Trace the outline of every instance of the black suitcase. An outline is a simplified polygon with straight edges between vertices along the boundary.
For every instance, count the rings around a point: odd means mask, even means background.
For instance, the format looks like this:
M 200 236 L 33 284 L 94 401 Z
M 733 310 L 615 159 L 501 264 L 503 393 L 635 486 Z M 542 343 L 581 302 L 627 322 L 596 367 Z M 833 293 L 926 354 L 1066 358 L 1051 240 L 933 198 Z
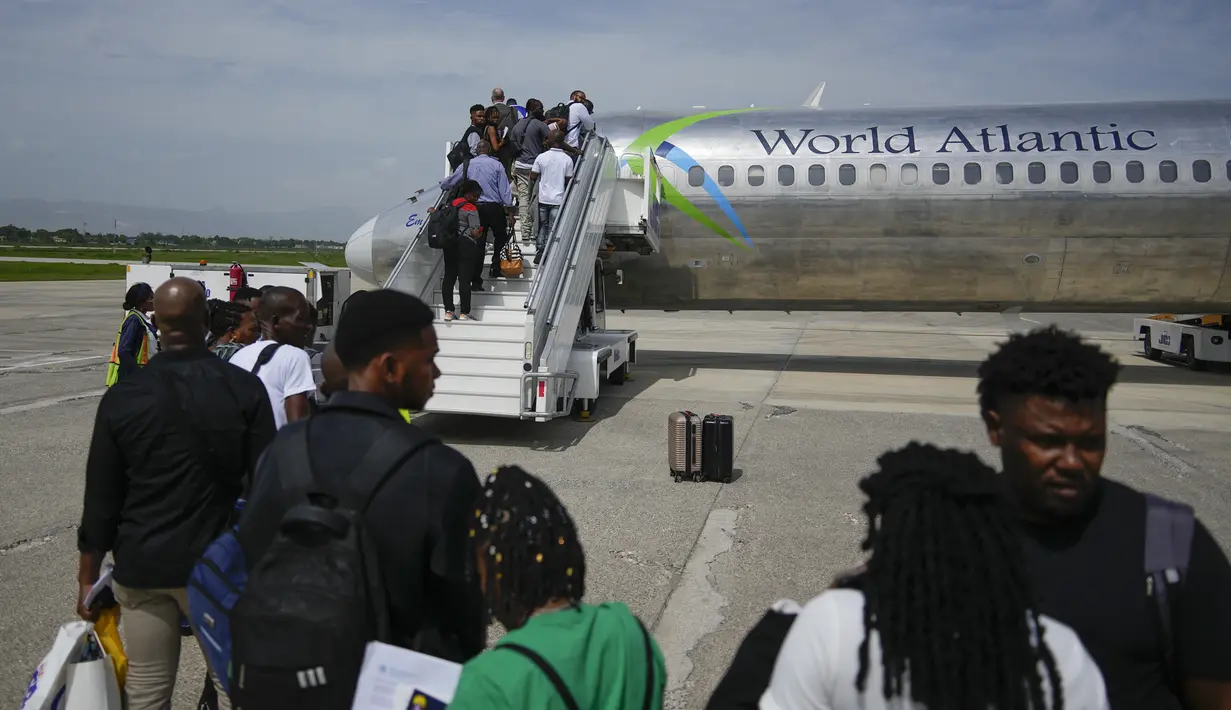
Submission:
M 677 411 L 668 416 L 668 456 L 669 468 L 676 483 L 684 479 L 701 480 L 702 443 L 701 438 L 701 420 L 699 416 L 690 411 Z
M 732 415 L 708 414 L 702 420 L 702 475 L 705 480 L 731 483 L 733 474 L 734 438 L 734 424 Z

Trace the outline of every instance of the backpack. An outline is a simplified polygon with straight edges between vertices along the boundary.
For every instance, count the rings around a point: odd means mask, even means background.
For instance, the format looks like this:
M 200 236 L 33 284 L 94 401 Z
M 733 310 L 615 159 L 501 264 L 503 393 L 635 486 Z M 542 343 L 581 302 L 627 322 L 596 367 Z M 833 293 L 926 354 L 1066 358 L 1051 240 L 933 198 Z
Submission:
M 571 101 L 566 104 L 562 102 L 553 107 L 545 112 L 545 118 L 550 119 L 568 119 L 571 105 L 580 102 Z
M 544 673 L 555 688 L 568 710 L 579 710 L 579 705 L 563 680 L 555 669 L 537 652 L 523 645 L 511 642 L 498 644 L 491 650 L 505 649 L 516 652 L 528 659 Z M 647 660 L 646 686 L 642 706 L 643 710 L 650 710 L 653 706 L 653 699 L 655 675 L 654 658 L 649 632 L 639 618 L 637 620 L 644 639 L 644 648 Z
M 447 156 L 450 167 L 450 171 L 455 171 L 459 165 L 473 157 L 468 142 L 468 138 L 470 134 L 475 133 L 482 137 L 482 129 L 471 125 L 464 132 L 460 140 L 453 145 Z
M 1147 597 L 1153 600 L 1159 627 L 1160 652 L 1163 659 L 1163 673 L 1173 691 L 1178 691 L 1179 672 L 1175 665 L 1174 635 L 1172 618 L 1173 606 L 1187 572 L 1195 523 L 1194 508 L 1185 504 L 1167 500 L 1146 492 L 1146 528 L 1144 558 L 1144 567 Z
M 212 543 L 191 571 L 187 586 L 189 617 L 209 663 L 236 707 L 296 707 L 301 710 L 350 706 L 367 642 L 390 639 L 389 613 L 375 550 L 361 518 L 380 487 L 405 461 L 434 440 L 416 429 L 391 426 L 370 448 L 356 468 L 335 509 L 314 503 L 308 495 L 321 490 L 313 476 L 308 455 L 309 430 L 316 418 L 310 418 L 274 451 L 284 494 L 297 497 L 298 503 L 289 508 L 270 547 L 250 570 L 234 526 Z
M 445 249 L 453 247 L 457 241 L 460 224 L 460 205 L 448 204 L 433 213 L 428 221 L 428 244 L 431 249 Z

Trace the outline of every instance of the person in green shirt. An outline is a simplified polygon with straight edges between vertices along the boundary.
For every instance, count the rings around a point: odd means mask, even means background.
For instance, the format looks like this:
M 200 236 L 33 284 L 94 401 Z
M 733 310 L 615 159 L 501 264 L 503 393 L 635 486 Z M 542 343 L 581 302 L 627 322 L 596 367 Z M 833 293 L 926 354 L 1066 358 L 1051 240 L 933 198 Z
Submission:
M 533 708 L 548 710 L 661 710 L 666 682 L 665 663 L 659 647 L 637 617 L 622 603 L 582 604 L 584 592 L 585 559 L 575 526 L 564 506 L 545 483 L 518 467 L 501 467 L 488 476 L 470 531 L 475 571 L 493 617 L 509 631 L 494 647 L 465 663 L 449 710 L 492 710 Z

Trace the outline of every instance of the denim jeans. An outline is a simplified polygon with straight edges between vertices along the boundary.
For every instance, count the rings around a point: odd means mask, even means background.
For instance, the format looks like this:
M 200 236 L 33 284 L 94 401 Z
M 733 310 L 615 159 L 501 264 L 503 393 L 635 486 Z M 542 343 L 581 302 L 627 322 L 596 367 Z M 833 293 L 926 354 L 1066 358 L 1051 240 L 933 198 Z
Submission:
M 539 226 L 535 241 L 539 254 L 545 247 L 546 239 L 550 234 L 556 218 L 557 218 L 561 209 L 561 205 L 551 205 L 539 203 Z

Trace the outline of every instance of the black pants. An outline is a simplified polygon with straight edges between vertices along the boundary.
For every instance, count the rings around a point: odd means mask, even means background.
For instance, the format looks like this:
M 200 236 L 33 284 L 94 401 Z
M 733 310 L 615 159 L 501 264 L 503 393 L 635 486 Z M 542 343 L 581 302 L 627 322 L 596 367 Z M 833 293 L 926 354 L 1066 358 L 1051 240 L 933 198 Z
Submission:
M 508 243 L 509 239 L 507 209 L 499 203 L 485 202 L 479 202 L 478 207 L 480 221 L 486 233 L 490 231 L 494 237 L 493 244 L 494 248 L 491 259 L 490 265 L 491 271 L 499 271 L 500 253 Z M 482 252 L 476 268 L 477 281 L 481 283 L 482 265 Z
M 468 236 L 460 236 L 454 246 L 443 250 L 445 267 L 441 290 L 445 311 L 454 311 L 453 289 L 456 281 L 460 294 L 460 314 L 469 314 L 471 310 L 471 299 L 472 283 L 467 277 L 473 273 L 476 265 L 481 270 L 483 259 L 483 251 L 480 243 Z

